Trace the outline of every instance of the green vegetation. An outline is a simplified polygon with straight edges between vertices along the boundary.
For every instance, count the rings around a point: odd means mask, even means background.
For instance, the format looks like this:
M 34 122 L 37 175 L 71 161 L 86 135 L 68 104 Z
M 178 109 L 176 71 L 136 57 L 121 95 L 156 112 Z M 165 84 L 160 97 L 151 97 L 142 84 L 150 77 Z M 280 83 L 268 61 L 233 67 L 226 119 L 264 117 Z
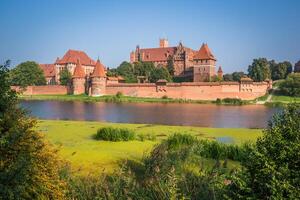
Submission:
M 127 199 L 195 199 L 201 198 L 206 200 L 213 199 L 299 199 L 300 195 L 299 188 L 300 177 L 299 164 L 300 118 L 299 107 L 295 106 L 287 107 L 284 112 L 274 117 L 268 128 L 255 144 L 238 146 L 234 145 L 224 145 L 213 141 L 199 140 L 194 136 L 183 134 L 174 134 L 155 146 L 151 152 L 140 162 L 126 162 L 119 171 L 101 178 L 93 177 L 75 177 L 68 174 L 68 198 L 73 199 L 90 199 L 94 198 Z M 240 164 L 232 160 L 241 160 Z M 208 158 L 203 158 L 203 154 Z
M 151 62 L 136 62 L 133 64 L 126 62 L 122 62 L 116 69 L 112 69 L 108 71 L 108 75 L 115 75 L 113 76 L 119 75 L 123 77 L 124 77 L 126 83 L 136 83 L 137 81 L 137 77 L 139 76 L 143 76 L 147 77 L 149 81 L 154 83 L 155 82 L 160 79 L 166 79 L 167 81 L 171 81 L 171 76 L 169 71 L 167 70 L 171 70 L 170 65 L 169 68 L 163 67 L 155 67 L 153 63 Z
M 110 123 L 79 121 L 68 121 L 42 120 L 38 125 L 37 130 L 45 134 L 48 139 L 53 143 L 61 147 L 61 156 L 71 162 L 72 171 L 82 174 L 93 173 L 95 169 L 99 169 L 98 171 L 112 172 L 122 160 L 132 160 L 139 162 L 145 154 L 149 153 L 153 147 L 153 146 L 174 133 L 179 133 L 190 134 L 200 139 L 217 140 L 226 137 L 231 138 L 234 144 L 241 144 L 247 141 L 255 141 L 257 137 L 261 135 L 261 129 L 227 128 L 206 128 L 182 126 L 149 125 L 145 124 L 124 124 Z M 97 130 L 104 127 L 108 127 L 132 130 L 137 134 L 137 140 L 122 142 L 96 141 L 93 137 Z
M 274 80 L 278 80 L 285 79 L 292 71 L 292 64 L 290 62 L 286 61 L 278 63 L 277 64 L 274 60 L 270 60 L 272 61 L 269 61 L 271 72 L 271 79 Z
M 61 86 L 62 85 L 67 85 L 71 84 L 72 78 L 72 76 L 70 72 L 67 68 L 64 68 L 60 73 L 60 78 L 59 78 Z
M 245 199 L 249 198 L 254 199 L 300 199 L 300 193 L 299 187 L 300 179 L 300 170 L 299 166 L 300 160 L 300 144 L 300 109 L 299 105 L 290 105 L 285 108 L 283 112 L 274 116 L 267 129 L 264 131 L 263 136 L 258 139 L 255 146 L 252 151 L 250 151 L 248 158 L 242 164 L 245 168 L 232 176 L 233 184 L 229 185 L 229 189 L 228 191 L 232 199 Z
M 229 98 L 219 99 L 219 97 L 216 101 L 217 104 L 223 104 L 228 105 L 226 104 L 231 105 L 239 105 L 248 104 L 246 103 L 250 101 L 244 101 L 240 99 L 236 98 Z
M 127 141 L 134 140 L 135 138 L 135 132 L 132 130 L 121 128 L 123 129 L 119 128 L 105 127 L 104 128 L 100 128 L 97 132 L 94 138 L 97 140 L 110 141 L 116 142 L 119 141 Z
M 117 94 L 115 95 L 108 95 L 96 97 L 94 97 L 86 95 L 23 95 L 19 96 L 20 99 L 27 100 L 47 100 L 68 101 L 74 101 L 95 102 L 113 102 L 118 103 L 122 102 L 135 103 L 141 103 L 145 102 L 150 103 L 185 103 L 214 103 L 213 101 L 205 100 L 201 100 L 179 99 L 175 99 L 163 97 L 164 98 L 133 97 L 129 96 L 125 96 L 121 94 Z
M 46 80 L 44 76 L 44 74 L 42 70 L 36 62 L 31 61 L 27 61 L 20 64 L 13 69 L 9 72 L 10 76 L 9 78 L 10 80 L 10 84 L 13 85 L 20 86 L 24 87 L 32 85 L 44 85 L 46 84 Z
M 259 59 L 254 59 L 252 64 L 248 66 L 248 73 L 249 77 L 253 79 L 255 81 L 264 81 L 271 78 L 271 74 L 270 65 L 267 59 L 265 58 L 257 58 Z
M 19 108 L 16 93 L 10 89 L 10 84 L 8 80 L 8 62 L 4 65 L 0 65 L 0 144 L 0 199 L 63 199 L 65 191 L 65 183 L 60 176 L 60 170 L 63 165 L 57 154 L 57 150 L 45 140 L 43 135 L 33 129 L 35 128 L 37 122 L 33 119 L 28 117 L 25 111 Z
M 243 72 L 234 72 L 231 74 L 224 74 L 223 76 L 223 80 L 226 81 L 240 81 L 240 79 L 244 76 L 245 76 L 247 75 Z
M 281 94 L 293 97 L 300 97 L 300 75 L 299 73 L 295 73 L 288 76 L 286 80 L 281 82 L 279 85 L 279 90 L 280 94 Z

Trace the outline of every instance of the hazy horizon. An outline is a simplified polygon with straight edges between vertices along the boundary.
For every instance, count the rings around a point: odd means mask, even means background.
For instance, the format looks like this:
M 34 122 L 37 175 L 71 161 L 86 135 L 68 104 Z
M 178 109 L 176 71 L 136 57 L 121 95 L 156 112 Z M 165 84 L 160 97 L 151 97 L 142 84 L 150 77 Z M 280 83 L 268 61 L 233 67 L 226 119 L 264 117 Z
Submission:
M 107 66 L 111 68 L 117 67 L 122 61 L 129 61 L 129 54 L 138 44 L 142 48 L 149 48 L 158 47 L 159 38 L 168 38 L 170 46 L 176 46 L 181 41 L 185 46 L 198 50 L 203 43 L 207 43 L 218 60 L 217 66 L 221 65 L 225 73 L 236 71 L 245 71 L 254 58 L 264 57 L 278 61 L 289 61 L 294 63 L 300 59 L 300 28 L 297 23 L 300 19 L 300 14 L 298 10 L 300 6 L 300 1 L 274 1 L 269 0 L 261 1 L 239 1 L 235 0 L 223 1 L 151 1 L 147 2 L 133 1 L 83 1 L 79 0 L 71 1 L 46 0 L 42 1 L 34 0 L 1 0 L 0 5 L 1 9 L 0 22 L 2 29 L 0 33 L 0 59 L 1 63 L 10 58 L 13 66 L 30 59 L 39 63 L 54 63 L 57 57 L 62 57 L 68 49 L 72 49 L 85 51 L 92 59 L 99 59 Z

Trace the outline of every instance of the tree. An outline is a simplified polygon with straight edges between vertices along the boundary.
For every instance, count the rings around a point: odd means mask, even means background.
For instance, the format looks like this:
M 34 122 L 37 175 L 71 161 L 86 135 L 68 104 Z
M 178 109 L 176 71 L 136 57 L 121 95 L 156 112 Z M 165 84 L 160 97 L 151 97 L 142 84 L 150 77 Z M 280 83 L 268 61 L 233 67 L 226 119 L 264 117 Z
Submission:
M 153 83 L 157 82 L 160 79 L 164 79 L 168 81 L 169 83 L 171 80 L 171 75 L 170 75 L 168 70 L 164 67 L 158 67 L 154 69 L 150 75 L 149 79 L 151 83 L 152 81 Z
M 268 128 L 263 132 L 263 136 L 257 140 L 256 145 L 252 152 L 250 152 L 249 157 L 242 164 L 245 170 L 232 178 L 233 182 L 228 188 L 229 196 L 233 199 L 300 199 L 300 192 L 299 188 L 300 184 L 300 131 L 300 106 L 295 104 L 293 105 L 288 105 L 281 114 L 276 114 L 269 123 Z
M 260 58 L 258 59 L 254 59 L 252 65 L 251 64 L 248 68 L 248 72 L 250 77 L 251 78 L 255 81 L 263 81 L 271 78 L 270 65 L 266 58 Z
M 288 76 L 286 80 L 281 83 L 280 82 L 279 88 L 280 92 L 285 95 L 297 97 L 300 97 L 300 75 L 296 73 Z
M 232 74 L 224 74 L 223 76 L 223 80 L 226 81 L 233 81 L 233 77 Z
M 46 84 L 46 80 L 43 71 L 36 62 L 31 61 L 27 61 L 20 64 L 16 67 L 10 71 L 10 74 L 11 84 L 24 87 L 32 85 L 44 85 Z
M 286 78 L 288 74 L 292 72 L 292 64 L 290 62 L 286 61 L 278 63 L 277 63 L 273 60 L 269 62 L 271 71 L 271 76 L 272 80 L 286 79 L 284 78 Z
M 174 63 L 172 57 L 169 57 L 167 61 L 167 67 L 168 71 L 171 76 L 174 76 L 174 70 L 175 72 L 174 67 Z
M 136 76 L 145 76 L 150 77 L 150 76 L 152 72 L 155 68 L 154 64 L 151 62 L 137 62 L 135 63 L 134 64 L 134 71 Z
M 136 76 L 135 76 L 134 72 L 134 68 L 132 64 L 127 62 L 123 62 L 117 67 L 116 72 L 117 74 L 123 76 L 125 80 L 125 82 L 129 83 L 136 82 L 137 82 Z
M 10 89 L 10 85 L 8 77 L 8 62 L 4 65 L 0 65 L 0 89 L 1 93 L 0 98 L 0 189 L 0 199 L 63 199 L 65 184 L 60 178 L 59 171 L 61 167 L 61 163 L 57 155 L 57 151 L 49 144 L 45 140 L 43 136 L 35 130 L 36 120 L 28 117 L 27 116 L 25 111 L 19 107 L 16 92 Z
M 233 72 L 232 75 L 233 81 L 240 81 L 240 80 L 244 75 L 245 77 L 245 73 L 243 72 Z
M 62 85 L 66 85 L 70 84 L 72 79 L 72 75 L 71 74 L 67 68 L 64 68 L 60 73 L 60 78 L 59 78 L 61 86 Z

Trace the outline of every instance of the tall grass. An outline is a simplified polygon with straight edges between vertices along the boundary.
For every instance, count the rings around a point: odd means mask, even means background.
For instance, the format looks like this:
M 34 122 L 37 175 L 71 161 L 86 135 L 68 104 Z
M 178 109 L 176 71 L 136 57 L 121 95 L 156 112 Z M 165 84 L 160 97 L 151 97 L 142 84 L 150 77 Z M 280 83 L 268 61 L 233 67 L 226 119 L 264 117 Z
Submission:
M 121 128 L 104 127 L 104 128 L 99 129 L 94 137 L 97 140 L 112 141 L 116 142 L 117 141 L 127 141 L 134 140 L 135 138 L 135 132 L 132 130 Z

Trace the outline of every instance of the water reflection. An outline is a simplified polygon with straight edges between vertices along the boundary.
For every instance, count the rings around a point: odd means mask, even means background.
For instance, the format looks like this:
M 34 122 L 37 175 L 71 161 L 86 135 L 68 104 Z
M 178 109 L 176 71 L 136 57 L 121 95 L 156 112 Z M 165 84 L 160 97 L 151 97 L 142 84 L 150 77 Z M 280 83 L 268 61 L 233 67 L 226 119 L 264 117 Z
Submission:
M 187 125 L 209 127 L 234 127 L 257 128 L 262 128 L 266 126 L 267 122 L 276 111 L 278 111 L 278 108 L 270 108 L 265 106 L 259 105 L 233 106 L 225 106 L 210 104 L 174 104 L 152 103 L 123 103 L 119 104 L 98 102 L 100 103 L 73 102 L 51 101 L 22 101 L 21 106 L 30 110 L 33 116 L 43 119 L 58 119 L 81 120 L 90 120 L 114 122 L 129 123 L 169 124 L 170 125 Z

